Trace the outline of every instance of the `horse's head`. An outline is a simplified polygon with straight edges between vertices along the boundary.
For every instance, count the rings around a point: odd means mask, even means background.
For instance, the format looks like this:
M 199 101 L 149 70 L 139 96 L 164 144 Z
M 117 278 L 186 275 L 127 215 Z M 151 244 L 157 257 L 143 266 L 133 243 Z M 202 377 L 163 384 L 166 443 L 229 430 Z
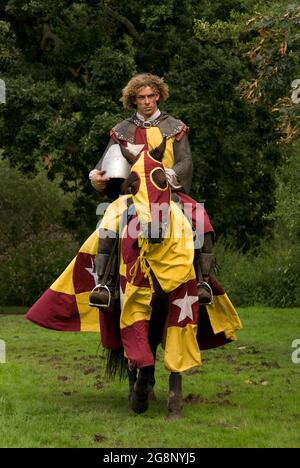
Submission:
M 127 148 L 121 146 L 122 154 L 131 165 L 131 170 L 130 174 L 123 184 L 122 188 L 125 193 L 131 193 L 140 224 L 142 236 L 147 239 L 151 243 L 158 243 L 163 240 L 169 223 L 171 190 L 168 183 L 162 162 L 161 163 L 166 144 L 166 139 L 164 138 L 161 144 L 151 151 L 142 151 L 137 157 L 129 152 Z

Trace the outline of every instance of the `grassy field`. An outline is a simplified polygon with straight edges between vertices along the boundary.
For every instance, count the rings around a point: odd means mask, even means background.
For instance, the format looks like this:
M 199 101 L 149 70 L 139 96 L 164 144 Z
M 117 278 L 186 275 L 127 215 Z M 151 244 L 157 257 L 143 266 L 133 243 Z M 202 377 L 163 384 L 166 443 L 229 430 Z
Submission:
M 182 420 L 168 420 L 166 406 L 168 373 L 163 369 L 161 353 L 157 369 L 156 402 L 152 402 L 148 412 L 142 415 L 133 415 L 128 406 L 126 381 L 106 382 L 103 376 L 103 363 L 98 335 L 93 333 L 64 333 L 42 329 L 25 320 L 22 315 L 6 315 L 3 307 L 0 314 L 0 338 L 6 342 L 7 362 L 0 365 L 0 447 L 137 447 L 154 448 L 243 447 L 300 447 L 300 365 L 292 362 L 292 341 L 300 338 L 300 309 L 253 308 L 238 309 L 244 326 L 238 337 L 238 341 L 219 349 L 202 352 L 203 367 L 183 377 L 183 387 L 185 401 Z

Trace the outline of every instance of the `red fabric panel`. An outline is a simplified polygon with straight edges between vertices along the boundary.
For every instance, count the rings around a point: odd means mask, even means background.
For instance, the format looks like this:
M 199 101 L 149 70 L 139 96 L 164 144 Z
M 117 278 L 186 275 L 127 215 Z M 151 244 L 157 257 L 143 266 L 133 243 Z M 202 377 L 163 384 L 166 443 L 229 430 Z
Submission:
M 231 341 L 225 337 L 224 331 L 216 334 L 215 335 L 210 323 L 209 317 L 205 306 L 199 306 L 199 323 L 197 335 L 197 339 L 200 350 L 210 349 L 225 345 Z
M 145 320 L 141 320 L 136 322 L 132 325 L 121 330 L 121 335 L 124 348 L 129 361 L 129 365 L 130 369 L 144 367 L 148 366 L 153 365 L 155 360 L 152 352 L 149 345 L 148 336 L 149 322 Z
M 121 348 L 122 344 L 119 325 L 120 314 L 119 310 L 110 310 L 104 311 L 100 310 L 100 322 L 101 342 L 104 348 L 116 350 Z
M 180 286 L 170 293 L 169 298 L 169 306 L 168 323 L 168 327 L 173 326 L 184 328 L 188 324 L 197 324 L 198 320 L 199 304 L 198 299 L 192 304 L 189 307 L 192 313 L 193 319 L 187 316 L 184 320 L 178 321 L 181 313 L 181 309 L 179 305 L 174 304 L 174 300 L 183 299 L 186 295 L 189 297 L 198 298 L 197 286 L 196 285 L 196 280 L 191 280 L 186 283 L 180 285 Z M 187 297 L 184 302 L 187 303 L 188 299 Z
M 148 145 L 146 133 L 146 129 L 141 127 L 137 127 L 135 132 L 134 143 L 135 144 L 143 144 L 145 145 L 143 149 L 145 151 L 149 150 L 148 149 Z
M 80 319 L 75 296 L 54 291 L 49 288 L 29 310 L 26 315 L 27 319 L 43 327 L 61 331 L 80 331 Z
M 110 132 L 110 136 L 114 142 L 119 143 L 120 143 L 120 142 L 115 133 L 111 130 Z
M 184 135 L 188 133 L 189 129 L 185 124 L 184 126 L 180 132 L 175 135 L 175 139 L 178 141 L 180 141 L 183 137 Z
M 212 289 L 214 296 L 224 295 L 225 294 L 225 290 L 222 287 L 218 281 L 214 276 L 210 276 L 209 279 L 209 283 Z
M 140 249 L 138 245 L 138 239 L 130 237 L 129 232 L 130 234 L 130 223 L 136 223 L 136 215 L 129 223 L 126 229 L 125 235 L 122 240 L 122 244 L 121 249 L 123 257 L 124 262 L 126 265 L 126 280 L 130 283 L 132 279 L 132 275 L 130 271 L 136 262 L 138 258 L 140 253 Z M 150 288 L 150 284 L 148 278 L 144 278 L 144 274 L 141 271 L 139 267 L 136 276 L 133 282 L 134 286 L 146 287 Z M 139 229 L 139 224 L 137 224 L 137 229 Z
M 196 222 L 196 214 L 198 209 L 200 213 L 203 209 L 204 221 L 204 233 L 213 232 L 214 232 L 214 229 L 211 223 L 208 215 L 204 207 L 196 201 L 191 197 L 185 193 L 181 192 L 177 192 L 177 194 L 180 198 L 181 202 L 184 204 L 186 203 L 191 205 L 192 209 L 192 221 L 194 226 Z
M 92 275 L 93 261 L 95 256 L 87 253 L 78 252 L 74 266 L 73 275 L 73 282 L 74 286 L 75 294 L 90 291 L 94 288 L 95 284 L 95 280 Z

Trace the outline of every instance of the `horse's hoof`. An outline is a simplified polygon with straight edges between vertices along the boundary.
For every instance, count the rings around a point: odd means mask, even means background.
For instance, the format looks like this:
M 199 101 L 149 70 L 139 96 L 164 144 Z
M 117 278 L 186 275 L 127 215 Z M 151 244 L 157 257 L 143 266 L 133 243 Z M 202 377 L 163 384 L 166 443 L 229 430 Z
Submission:
M 177 392 L 170 390 L 169 393 L 168 399 L 167 406 L 169 413 L 168 419 L 177 419 L 181 418 L 182 404 L 182 399 L 181 390 L 178 385 L 178 388 L 176 388 Z M 178 377 L 178 375 L 173 376 L 172 381 L 173 385 L 177 382 L 178 384 L 181 383 L 181 376 Z
M 148 399 L 145 400 L 141 400 L 137 399 L 135 395 L 133 395 L 131 401 L 131 408 L 135 413 L 140 414 L 146 412 L 148 408 L 149 404 L 149 403 Z
M 135 413 L 140 414 L 141 414 L 147 411 L 148 407 L 148 401 L 144 402 L 136 401 L 135 402 L 134 397 L 131 402 L 131 408 Z
M 131 402 L 131 407 L 134 412 L 138 414 L 140 414 L 144 412 L 148 409 L 149 403 L 149 389 L 148 385 L 142 385 L 137 381 L 134 386 L 134 389 L 132 393 Z

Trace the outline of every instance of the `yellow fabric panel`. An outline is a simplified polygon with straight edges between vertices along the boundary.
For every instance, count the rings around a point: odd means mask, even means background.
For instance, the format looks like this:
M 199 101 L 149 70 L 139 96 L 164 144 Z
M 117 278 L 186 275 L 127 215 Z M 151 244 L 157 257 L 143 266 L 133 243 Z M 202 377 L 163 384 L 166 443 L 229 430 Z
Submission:
M 175 203 L 171 202 L 171 228 L 169 237 L 159 244 L 153 244 L 149 246 L 149 250 L 146 255 L 147 260 L 162 289 L 166 292 L 172 291 L 182 284 L 190 280 L 195 278 L 195 273 L 193 265 L 194 252 L 193 235 L 191 226 Z
M 53 291 L 59 292 L 71 295 L 74 295 L 75 293 L 73 282 L 73 270 L 76 259 L 76 256 L 69 264 L 65 270 L 63 272 L 58 278 L 50 287 Z
M 80 318 L 81 327 L 81 331 L 86 332 L 99 332 L 100 328 L 100 321 L 99 312 L 98 308 L 89 306 L 89 297 L 90 291 L 76 294 L 76 300 Z
M 98 245 L 98 239 L 99 241 L 98 232 L 96 231 L 94 231 L 90 236 L 84 243 L 81 247 L 79 251 L 79 252 L 86 253 L 93 255 L 94 255 L 97 253 Z
M 144 162 L 144 153 L 138 158 L 136 163 L 132 167 L 132 172 L 136 172 L 139 176 L 140 180 L 139 190 L 138 190 L 137 194 L 133 195 L 134 203 L 140 222 L 146 224 L 151 221 L 151 214 L 150 203 L 146 181 Z
M 108 206 L 102 219 L 100 223 L 99 227 L 103 229 L 107 229 L 115 232 L 119 232 L 119 227 L 121 220 L 122 215 L 127 208 L 127 199 L 132 195 L 122 195 L 114 201 Z
M 120 275 L 124 277 L 126 277 L 126 275 L 127 269 L 125 264 L 121 261 L 120 260 L 119 273 Z
M 189 324 L 184 327 L 175 327 L 177 326 L 167 327 L 165 347 L 164 362 L 166 369 L 172 372 L 181 372 L 201 365 L 201 356 L 196 337 L 197 333 L 197 325 L 193 324 Z
M 224 332 L 226 337 L 229 339 L 234 340 L 236 339 L 235 331 L 241 329 L 242 325 L 238 315 L 233 305 L 228 297 L 226 293 L 224 295 L 214 296 L 214 300 L 213 304 L 206 306 L 210 321 L 212 327 L 215 334 L 222 332 Z
M 136 322 L 142 320 L 150 320 L 152 309 L 150 303 L 152 298 L 152 294 L 150 288 L 146 288 L 140 287 L 135 286 L 130 283 L 127 283 L 123 300 L 124 300 L 120 321 L 120 327 L 121 329 L 132 325 Z
M 147 142 L 149 150 L 151 150 L 159 146 L 162 141 L 162 135 L 160 129 L 157 127 L 151 127 L 146 129 Z M 174 165 L 174 157 L 173 146 L 174 138 L 176 137 L 172 137 L 166 140 L 166 147 L 162 161 L 163 165 L 167 168 L 172 168 Z

